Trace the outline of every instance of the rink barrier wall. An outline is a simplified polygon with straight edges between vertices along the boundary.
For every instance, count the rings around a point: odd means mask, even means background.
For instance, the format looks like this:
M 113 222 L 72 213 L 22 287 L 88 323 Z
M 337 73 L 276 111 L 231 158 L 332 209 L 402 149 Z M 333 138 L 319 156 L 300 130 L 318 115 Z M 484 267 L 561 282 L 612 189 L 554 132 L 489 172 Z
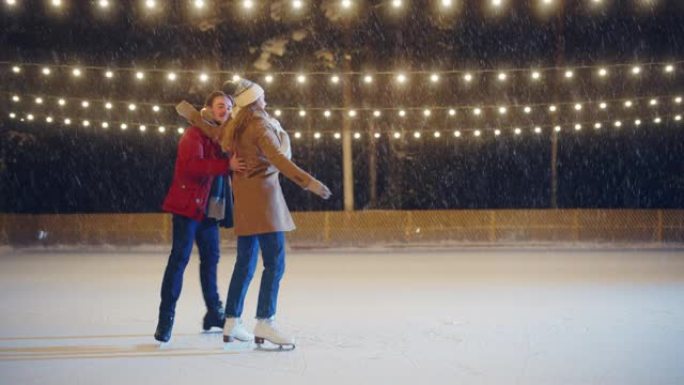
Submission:
M 357 247 L 420 244 L 434 245 L 451 244 L 572 243 L 684 243 L 684 210 L 609 210 L 569 209 L 565 210 L 460 210 L 392 211 L 372 210 L 348 212 L 297 212 L 292 214 L 298 229 L 288 234 L 288 242 L 291 247 L 335 247 L 342 246 Z M 135 214 L 0 214 L 0 244 L 14 246 L 55 245 L 122 245 L 171 244 L 171 215 L 161 213 Z M 232 230 L 223 229 L 221 235 L 223 244 L 234 244 L 235 237 Z

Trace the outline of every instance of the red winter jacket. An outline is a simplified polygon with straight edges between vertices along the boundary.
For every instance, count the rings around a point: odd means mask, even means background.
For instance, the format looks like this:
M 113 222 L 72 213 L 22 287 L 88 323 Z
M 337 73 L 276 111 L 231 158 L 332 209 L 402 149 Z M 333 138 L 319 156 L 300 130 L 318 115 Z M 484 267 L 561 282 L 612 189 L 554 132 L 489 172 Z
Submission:
M 204 220 L 207 202 L 214 176 L 229 173 L 229 158 L 220 158 L 221 151 L 220 146 L 211 141 L 198 127 L 192 126 L 185 131 L 179 142 L 173 180 L 162 207 L 164 211 L 183 216 L 199 221 Z

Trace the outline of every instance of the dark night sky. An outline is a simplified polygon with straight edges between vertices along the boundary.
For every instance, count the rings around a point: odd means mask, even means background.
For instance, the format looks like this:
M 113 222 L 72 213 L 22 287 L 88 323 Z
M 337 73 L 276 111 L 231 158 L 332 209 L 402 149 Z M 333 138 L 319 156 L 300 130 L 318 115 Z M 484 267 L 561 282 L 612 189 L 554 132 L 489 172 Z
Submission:
M 318 2 L 300 18 L 284 13 L 284 21 L 271 20 L 267 4 L 246 16 L 235 2 L 220 2 L 215 25 L 187 13 L 187 2 L 171 2 L 155 21 L 145 17 L 138 2 L 118 1 L 107 19 L 93 11 L 93 2 L 63 1 L 71 7 L 62 16 L 47 12 L 44 2 L 30 1 L 11 13 L 4 7 L 0 16 L 0 61 L 60 65 L 224 70 L 262 79 L 253 66 L 263 41 L 304 29 L 309 33 L 303 41 L 289 43 L 285 55 L 271 59 L 272 71 L 335 71 L 314 58 L 316 50 L 334 51 L 336 60 L 350 53 L 353 71 L 500 69 L 628 63 L 673 62 L 684 60 L 684 2 L 659 0 L 657 6 L 638 8 L 635 1 L 612 1 L 599 11 L 591 11 L 584 1 L 566 1 L 565 15 L 542 18 L 535 14 L 535 2 L 517 1 L 497 18 L 482 10 L 484 1 L 463 1 L 456 15 L 446 16 L 434 10 L 432 2 L 411 2 L 401 17 L 391 16 L 387 3 L 364 3 L 350 22 L 327 21 Z M 654 110 L 642 105 L 626 115 L 612 109 L 602 120 L 644 118 L 643 126 L 572 132 L 573 115 L 563 114 L 553 121 L 545 114 L 509 114 L 505 121 L 491 113 L 478 122 L 464 112 L 454 121 L 442 116 L 424 119 L 418 112 L 402 120 L 387 112 L 378 122 L 383 133 L 444 130 L 463 128 L 465 137 L 393 141 L 385 134 L 373 148 L 366 138 L 354 143 L 356 207 L 423 209 L 450 208 L 544 208 L 550 206 L 550 130 L 540 135 L 530 134 L 530 126 L 560 124 L 568 127 L 558 139 L 559 207 L 684 207 L 683 126 L 670 121 L 654 126 L 652 117 L 683 112 L 668 102 Z M 40 112 L 28 103 L 17 106 L 10 101 L 10 94 L 69 96 L 82 99 L 174 103 L 184 98 L 199 104 L 212 87 L 186 78 L 173 87 L 153 75 L 142 84 L 123 79 L 108 83 L 88 70 L 80 82 L 58 74 L 47 80 L 29 66 L 19 78 L 2 65 L 0 136 L 0 210 L 12 212 L 157 212 L 171 178 L 177 135 L 53 125 L 9 120 L 7 112 Z M 612 70 L 609 81 L 597 81 L 590 70 L 580 71 L 570 86 L 551 71 L 540 86 L 531 87 L 525 75 L 515 76 L 503 87 L 488 76 L 478 77 L 475 83 L 465 88 L 459 76 L 446 76 L 437 88 L 413 78 L 407 87 L 397 90 L 389 76 L 377 76 L 372 88 L 354 78 L 351 106 L 344 106 L 341 89 L 330 86 L 328 76 L 311 76 L 306 86 L 296 86 L 291 78 L 281 76 L 266 91 L 271 107 L 419 108 L 444 106 L 507 105 L 618 99 L 684 94 L 684 63 L 680 63 L 674 76 L 664 77 L 661 70 L 648 68 L 638 80 L 628 79 L 628 68 Z M 310 138 L 314 130 L 329 133 L 340 129 L 340 117 L 326 120 L 318 113 L 303 119 L 287 109 L 281 120 L 290 134 L 301 130 L 305 138 L 294 142 L 294 159 L 332 187 L 335 199 L 322 203 L 286 181 L 282 185 L 293 210 L 341 209 L 341 144 L 327 134 L 321 141 Z M 141 112 L 88 110 L 90 119 L 158 122 L 176 127 L 180 122 L 168 107 L 158 116 Z M 377 154 L 378 202 L 369 204 L 369 152 Z M 372 119 L 364 115 L 353 122 L 353 130 L 366 133 Z M 525 126 L 526 134 L 516 138 L 508 127 Z M 487 130 L 481 139 L 466 135 L 473 128 Z M 502 136 L 494 139 L 491 128 L 507 128 Z M 599 119 L 588 110 L 583 120 Z M 212 78 L 215 86 L 229 77 Z M 68 111 L 75 120 L 82 111 Z

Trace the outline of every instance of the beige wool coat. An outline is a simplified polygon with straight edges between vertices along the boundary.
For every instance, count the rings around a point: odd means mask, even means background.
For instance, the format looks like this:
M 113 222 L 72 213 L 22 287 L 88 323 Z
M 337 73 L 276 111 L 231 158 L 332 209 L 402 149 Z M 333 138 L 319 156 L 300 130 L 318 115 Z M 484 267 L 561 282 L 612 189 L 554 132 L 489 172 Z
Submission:
M 284 198 L 278 177 L 280 173 L 301 187 L 306 188 L 313 179 L 311 175 L 301 169 L 289 159 L 290 139 L 286 132 L 278 127 L 279 123 L 271 118 L 265 111 L 256 111 L 247 122 L 247 126 L 241 135 L 236 137 L 233 132 L 227 131 L 222 134 L 222 147 L 224 151 L 230 150 L 246 162 L 246 170 L 241 173 L 234 173 L 232 178 L 234 198 L 234 228 L 236 235 L 243 236 L 274 232 L 295 230 L 295 226 Z

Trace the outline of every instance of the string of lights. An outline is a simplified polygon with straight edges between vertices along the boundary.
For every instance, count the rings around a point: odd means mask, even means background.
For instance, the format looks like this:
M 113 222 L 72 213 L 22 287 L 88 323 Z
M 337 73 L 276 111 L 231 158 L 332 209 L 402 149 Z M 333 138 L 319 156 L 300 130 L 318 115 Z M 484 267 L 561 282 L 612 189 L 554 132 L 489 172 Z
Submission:
M 137 0 L 138 7 L 149 15 L 156 15 L 161 14 L 168 8 L 169 2 L 162 0 Z M 511 0 L 483 0 L 482 5 L 484 9 L 493 15 L 501 15 L 515 3 Z M 232 8 L 240 9 L 246 15 L 254 14 L 262 4 L 269 4 L 256 0 L 236 0 L 227 4 Z M 352 14 L 355 10 L 363 7 L 365 3 L 359 0 L 336 0 L 333 4 L 341 15 L 347 13 Z M 188 8 L 194 11 L 197 16 L 209 12 L 213 5 L 218 4 L 211 0 L 187 0 L 186 3 Z M 411 5 L 409 0 L 389 0 L 388 1 L 372 2 L 373 7 L 386 7 L 397 13 L 404 11 Z M 560 0 L 537 0 L 529 2 L 536 12 L 551 12 L 559 7 L 564 2 Z M 653 9 L 667 0 L 634 0 L 629 2 L 618 2 L 622 4 L 629 4 L 634 10 L 645 9 Z M 602 0 L 576 0 L 576 4 L 586 7 L 590 11 L 604 10 L 614 2 Z M 435 0 L 434 4 L 441 12 L 450 13 L 460 8 L 463 2 L 462 0 Z M 95 11 L 101 13 L 112 12 L 118 5 L 115 0 L 98 0 L 90 2 Z M 45 0 L 45 6 L 48 10 L 65 12 L 74 3 L 64 0 Z M 302 0 L 289 0 L 288 3 L 291 11 L 300 14 L 310 9 L 313 2 Z M 4 0 L 5 8 L 9 11 L 19 10 L 28 1 L 22 0 Z
M 364 134 L 358 131 L 353 132 L 353 138 L 357 140 L 362 139 L 364 135 L 371 136 L 376 139 L 381 138 L 383 133 L 392 139 L 410 138 L 419 139 L 431 136 L 437 139 L 441 138 L 451 133 L 454 137 L 458 138 L 469 132 L 478 137 L 485 133 L 490 133 L 494 136 L 499 136 L 506 132 L 510 132 L 514 135 L 520 135 L 529 128 L 529 132 L 536 134 L 541 134 L 545 131 L 561 132 L 564 128 L 578 132 L 586 128 L 597 130 L 612 127 L 617 129 L 631 125 L 637 127 L 649 122 L 656 126 L 668 122 L 682 124 L 682 112 L 671 114 L 657 115 L 649 118 L 643 117 L 620 118 L 588 120 L 577 120 L 561 123 L 544 123 L 540 124 L 530 123 L 522 125 L 485 125 L 486 128 L 456 128 L 452 130 L 436 130 L 422 129 L 409 132 L 392 129 L 378 129 Z M 137 127 L 140 132 L 156 129 L 158 133 L 165 133 L 170 130 L 166 128 L 177 124 L 168 124 L 137 122 L 129 120 L 105 120 L 101 118 L 74 118 L 63 115 L 57 116 L 28 111 L 18 112 L 13 111 L 8 114 L 9 119 L 27 123 L 37 123 L 41 121 L 48 125 L 59 124 L 63 126 L 80 125 L 84 127 L 99 127 L 103 129 L 118 128 L 123 131 Z M 318 130 L 308 133 L 312 139 L 322 139 L 326 134 L 334 139 L 341 139 L 342 134 L 339 130 L 329 129 L 327 130 Z M 295 130 L 292 136 L 296 139 L 301 139 L 305 136 L 301 130 Z M 184 131 L 185 127 L 177 127 L 176 132 L 181 135 Z
M 299 71 L 261 72 L 218 71 L 196 70 L 192 69 L 176 70 L 153 68 L 118 67 L 110 66 L 87 66 L 32 63 L 18 63 L 6 61 L 0 61 L 4 73 L 8 73 L 14 76 L 24 76 L 37 75 L 45 79 L 66 75 L 75 81 L 89 77 L 102 78 L 109 81 L 127 79 L 138 83 L 158 79 L 170 83 L 178 82 L 183 78 L 202 83 L 208 83 L 213 79 L 231 78 L 234 82 L 246 76 L 267 85 L 281 81 L 289 81 L 293 84 L 303 86 L 311 82 L 311 78 L 326 78 L 329 85 L 339 85 L 347 76 L 367 86 L 371 86 L 383 78 L 388 79 L 397 85 L 407 84 L 413 79 L 418 79 L 432 85 L 455 79 L 464 84 L 475 83 L 480 77 L 504 84 L 518 78 L 527 80 L 533 84 L 552 78 L 568 82 L 584 76 L 600 81 L 605 81 L 620 76 L 628 78 L 637 79 L 652 75 L 659 75 L 672 78 L 684 64 L 683 60 L 666 62 L 634 63 L 618 63 L 606 65 L 581 65 L 562 67 L 516 68 L 500 69 L 457 69 L 426 71 L 422 70 L 368 71 L 331 72 L 321 71 L 303 72 Z
M 576 114 L 589 110 L 604 112 L 614 109 L 630 110 L 640 107 L 655 109 L 663 105 L 677 106 L 682 105 L 684 98 L 681 94 L 667 94 L 669 95 L 640 96 L 591 100 L 520 104 L 507 105 L 502 103 L 494 104 L 448 106 L 410 107 L 362 107 L 358 108 L 334 107 L 322 107 L 280 106 L 272 107 L 273 115 L 281 117 L 291 113 L 303 118 L 307 117 L 309 113 L 318 113 L 325 118 L 332 118 L 336 115 L 345 114 L 352 118 L 361 117 L 363 113 L 370 117 L 379 118 L 387 114 L 394 114 L 401 118 L 416 114 L 428 118 L 440 113 L 448 117 L 456 117 L 464 114 L 468 114 L 474 117 L 482 117 L 488 115 L 503 117 L 516 113 L 529 115 L 537 111 L 544 111 L 551 115 L 569 112 Z M 177 103 L 149 102 L 142 102 L 102 99 L 96 100 L 83 98 L 35 94 L 23 94 L 6 91 L 0 91 L 1 95 L 14 105 L 30 103 L 39 106 L 55 106 L 61 109 L 74 105 L 81 109 L 88 109 L 101 108 L 106 111 L 149 112 L 156 114 L 163 112 L 175 113 L 174 107 Z

